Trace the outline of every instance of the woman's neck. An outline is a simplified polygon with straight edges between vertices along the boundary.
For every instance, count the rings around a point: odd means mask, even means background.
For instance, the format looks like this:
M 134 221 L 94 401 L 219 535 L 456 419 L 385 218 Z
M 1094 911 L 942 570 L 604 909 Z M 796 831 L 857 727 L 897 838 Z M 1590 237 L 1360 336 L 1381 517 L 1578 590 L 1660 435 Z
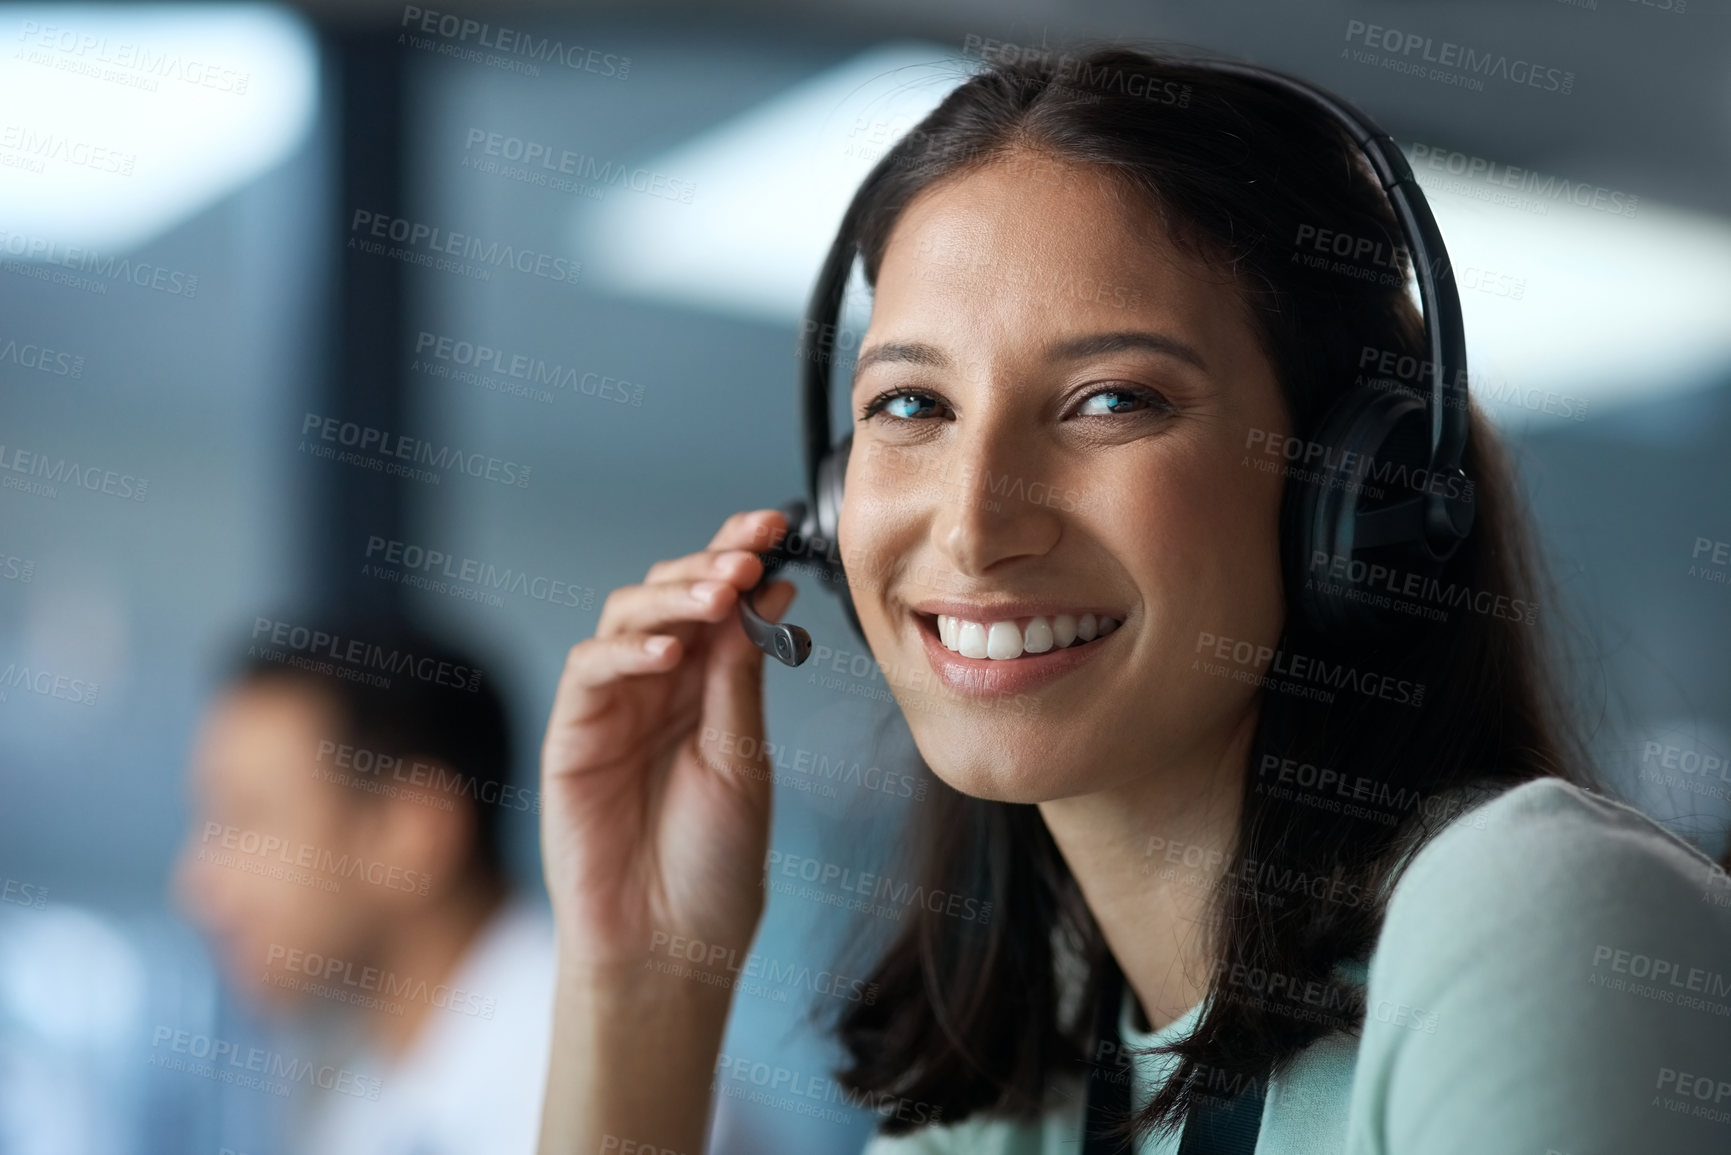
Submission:
M 1243 780 L 1257 721 L 1253 710 L 1224 742 L 1181 768 L 1133 780 L 1119 787 L 1038 804 L 1043 818 L 1152 1029 L 1159 1030 L 1188 1011 L 1207 992 L 1212 966 L 1208 914 L 1214 886 L 1232 853 L 1242 801 Z

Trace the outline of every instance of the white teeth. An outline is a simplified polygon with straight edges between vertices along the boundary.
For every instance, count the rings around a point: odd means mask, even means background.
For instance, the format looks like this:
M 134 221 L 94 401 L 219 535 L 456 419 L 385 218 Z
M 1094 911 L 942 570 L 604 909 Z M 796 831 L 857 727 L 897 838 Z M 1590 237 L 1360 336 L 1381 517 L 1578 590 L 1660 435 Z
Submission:
M 1001 660 L 1019 657 L 1024 649 L 1021 631 L 1014 621 L 997 621 L 990 625 L 987 636 L 986 655 L 990 659 Z
M 1077 635 L 1077 625 L 1075 617 L 1066 613 L 1056 615 L 1053 622 L 1053 632 L 1055 644 L 1059 647 L 1066 647 L 1074 641 Z
M 1057 614 L 1049 621 L 1043 616 L 1032 617 L 1024 628 L 1014 620 L 1000 620 L 987 623 L 962 619 L 946 614 L 937 615 L 937 627 L 940 638 L 945 647 L 966 657 L 978 659 L 1009 660 L 1026 654 L 1039 654 L 1077 642 L 1087 642 L 1111 632 L 1121 624 L 1117 619 L 1088 613 L 1079 618 L 1069 614 Z

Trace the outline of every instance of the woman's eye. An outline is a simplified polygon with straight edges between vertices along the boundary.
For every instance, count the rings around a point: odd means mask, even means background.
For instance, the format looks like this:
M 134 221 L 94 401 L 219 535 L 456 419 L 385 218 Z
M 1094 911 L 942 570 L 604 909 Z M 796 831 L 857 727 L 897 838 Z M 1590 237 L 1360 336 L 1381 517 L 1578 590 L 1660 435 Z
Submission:
M 1078 411 L 1079 416 L 1105 416 L 1138 412 L 1132 406 L 1137 403 L 1155 409 L 1162 408 L 1155 397 L 1140 390 L 1122 389 L 1106 389 L 1089 394 Z M 1104 407 L 1090 408 L 1095 402 L 1105 400 Z
M 936 399 L 925 393 L 902 391 L 884 393 L 872 400 L 861 413 L 861 421 L 866 420 L 881 411 L 896 419 L 915 419 L 920 413 L 919 406 L 923 403 L 936 406 Z

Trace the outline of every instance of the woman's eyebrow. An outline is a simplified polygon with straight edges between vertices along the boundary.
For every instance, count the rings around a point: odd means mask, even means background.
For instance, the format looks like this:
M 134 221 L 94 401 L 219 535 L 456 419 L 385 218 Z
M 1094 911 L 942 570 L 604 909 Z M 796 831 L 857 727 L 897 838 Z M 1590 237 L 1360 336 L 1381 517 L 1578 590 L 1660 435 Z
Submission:
M 1204 359 L 1193 347 L 1170 335 L 1143 331 L 1120 331 L 1073 338 L 1048 346 L 1047 357 L 1055 361 L 1071 361 L 1131 350 L 1153 351 L 1182 360 L 1205 372 L 1209 370 Z M 880 363 L 909 363 L 940 369 L 950 368 L 950 358 L 937 346 L 922 342 L 894 342 L 872 346 L 861 353 L 853 370 L 857 379 L 867 368 Z
M 1048 347 L 1048 357 L 1054 360 L 1075 360 L 1132 350 L 1145 350 L 1165 354 L 1186 362 L 1203 371 L 1208 371 L 1205 361 L 1193 347 L 1170 335 L 1143 331 L 1122 331 L 1109 333 L 1088 335 L 1063 341 Z
M 950 367 L 950 358 L 937 346 L 921 342 L 875 344 L 858 356 L 854 370 L 856 377 L 873 365 L 880 363 L 910 363 L 941 369 Z

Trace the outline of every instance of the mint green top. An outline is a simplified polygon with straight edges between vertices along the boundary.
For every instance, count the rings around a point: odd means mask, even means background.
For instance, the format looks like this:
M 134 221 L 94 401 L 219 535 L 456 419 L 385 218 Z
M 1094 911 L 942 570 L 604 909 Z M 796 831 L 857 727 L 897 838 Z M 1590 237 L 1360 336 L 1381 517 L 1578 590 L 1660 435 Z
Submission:
M 1413 857 L 1393 888 L 1383 928 L 1367 968 L 1341 967 L 1341 977 L 1367 985 L 1367 1013 L 1360 1037 L 1334 1031 L 1302 1052 L 1288 1071 L 1269 1080 L 1256 1155 L 1685 1155 L 1731 1154 L 1731 881 L 1703 855 L 1634 809 L 1554 779 L 1522 783 L 1457 819 Z M 1070 1076 L 1051 1087 L 1052 1108 L 1035 1124 L 979 1116 L 899 1137 L 874 1136 L 861 1155 L 1076 1155 L 1086 1086 Z M 1168 1043 L 1193 1029 L 1201 1004 L 1155 1033 L 1135 1031 L 1129 997 L 1119 1022 L 1127 1047 Z M 1142 1107 L 1170 1070 L 1170 1056 L 1137 1057 L 1133 1101 Z M 1176 1155 L 1176 1136 L 1151 1139 L 1138 1155 Z

